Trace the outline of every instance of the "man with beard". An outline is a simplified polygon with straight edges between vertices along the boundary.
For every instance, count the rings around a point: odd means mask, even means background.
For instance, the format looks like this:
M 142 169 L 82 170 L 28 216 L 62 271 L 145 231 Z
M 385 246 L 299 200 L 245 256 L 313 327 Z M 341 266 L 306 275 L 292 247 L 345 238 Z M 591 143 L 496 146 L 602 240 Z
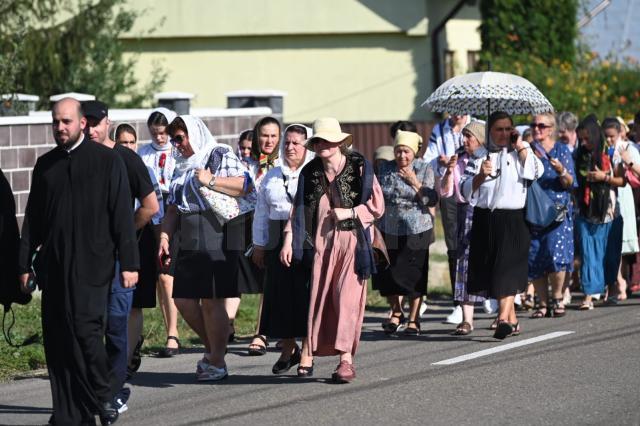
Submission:
M 57 147 L 37 159 L 33 172 L 31 189 L 25 213 L 19 257 L 22 291 L 29 292 L 28 281 L 33 253 L 40 248 L 33 265 L 38 285 L 42 291 L 42 321 L 45 353 L 52 391 L 53 411 L 50 423 L 60 425 L 95 424 L 94 414 L 98 413 L 102 424 L 113 424 L 119 416 L 112 403 L 113 394 L 110 387 L 106 350 L 103 342 L 106 310 L 110 285 L 114 275 L 116 256 L 121 268 L 121 281 L 126 288 L 134 286 L 138 277 L 139 260 L 126 170 L 120 157 L 112 150 L 84 139 L 83 131 L 87 121 L 82 117 L 79 101 L 66 98 L 54 104 L 52 128 Z
M 116 144 L 108 135 L 109 123 L 107 105 L 99 101 L 87 101 L 82 103 L 83 114 L 87 121 L 87 134 L 90 140 L 115 151 L 123 161 L 126 169 L 131 197 L 130 207 L 133 211 L 135 199 L 141 204 L 134 214 L 135 229 L 141 231 L 149 223 L 153 215 L 160 209 L 149 174 L 141 158 L 132 150 Z M 134 289 L 125 287 L 120 281 L 116 270 L 115 278 L 111 286 L 107 312 L 106 347 L 110 371 L 111 389 L 114 395 L 114 404 L 120 414 L 128 409 L 127 402 L 130 395 L 130 388 L 123 388 L 126 376 L 128 361 L 128 320 L 134 301 Z M 155 306 L 155 262 L 157 250 L 154 238 L 151 262 L 141 262 L 140 278 L 135 293 L 147 295 L 146 299 L 152 298 Z M 146 236 L 153 236 L 153 230 L 150 226 L 145 229 Z M 148 276 L 147 269 L 152 269 L 151 280 L 142 278 Z

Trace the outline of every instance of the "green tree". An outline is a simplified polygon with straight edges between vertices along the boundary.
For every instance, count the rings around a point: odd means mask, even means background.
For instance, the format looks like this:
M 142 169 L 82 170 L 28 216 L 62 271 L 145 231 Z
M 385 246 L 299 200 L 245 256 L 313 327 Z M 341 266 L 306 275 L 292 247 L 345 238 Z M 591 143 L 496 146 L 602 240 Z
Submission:
M 118 37 L 133 27 L 137 13 L 126 8 L 126 0 L 7 0 L 7 5 L 0 9 L 0 16 L 7 17 L 0 26 L 0 48 L 13 58 L 0 63 L 0 87 L 4 93 L 21 92 L 40 95 L 41 105 L 47 107 L 49 95 L 72 91 L 89 93 L 112 106 L 125 107 L 139 107 L 152 101 L 151 94 L 161 88 L 167 75 L 158 65 L 147 83 L 141 84 L 134 75 L 135 56 L 127 59 L 123 57 L 124 48 Z M 60 15 L 69 17 L 61 20 Z
M 527 78 L 549 99 L 556 111 L 572 111 L 583 117 L 590 113 L 596 113 L 601 119 L 607 116 L 618 115 L 628 120 L 632 118 L 640 102 L 640 91 L 637 83 L 640 79 L 640 65 L 630 57 L 617 61 L 600 57 L 576 40 L 577 34 L 576 16 L 578 11 L 578 0 L 555 1 L 551 0 L 482 0 L 480 5 L 482 16 L 481 32 L 483 49 L 481 68 L 487 70 L 490 63 L 492 70 L 516 74 Z
M 533 55 L 550 64 L 553 59 L 572 62 L 576 54 L 575 41 L 577 32 L 576 19 L 578 0 L 481 0 L 480 5 L 482 23 L 480 28 L 483 52 L 491 56 L 510 57 L 520 58 L 524 55 Z

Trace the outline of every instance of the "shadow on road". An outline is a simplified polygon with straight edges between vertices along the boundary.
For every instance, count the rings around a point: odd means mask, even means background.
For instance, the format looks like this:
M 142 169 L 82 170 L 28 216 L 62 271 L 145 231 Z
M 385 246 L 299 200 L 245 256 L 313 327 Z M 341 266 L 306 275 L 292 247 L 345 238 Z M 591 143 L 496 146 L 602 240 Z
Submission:
M 52 409 L 50 408 L 24 406 L 8 405 L 0 404 L 0 414 L 52 414 Z
M 138 372 L 131 382 L 133 384 L 137 386 L 156 388 L 166 388 L 178 385 L 205 385 L 209 386 L 214 385 L 268 385 L 290 383 L 305 383 L 326 382 L 325 378 L 299 378 L 294 375 L 285 375 L 281 376 L 267 375 L 253 375 L 231 374 L 227 379 L 217 382 L 197 382 L 193 373 L 148 372 Z

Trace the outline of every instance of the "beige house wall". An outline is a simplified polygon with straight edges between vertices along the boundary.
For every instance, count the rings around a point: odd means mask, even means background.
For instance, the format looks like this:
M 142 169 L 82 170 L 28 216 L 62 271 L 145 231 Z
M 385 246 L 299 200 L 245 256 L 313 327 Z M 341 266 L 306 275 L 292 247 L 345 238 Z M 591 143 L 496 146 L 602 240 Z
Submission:
M 197 107 L 222 107 L 226 105 L 225 92 L 249 89 L 272 89 L 284 91 L 284 121 L 309 123 L 319 116 L 332 115 L 342 121 L 359 122 L 383 122 L 401 119 L 427 120 L 431 115 L 419 106 L 431 91 L 433 75 L 429 26 L 436 25 L 457 2 L 452 0 L 322 0 L 182 0 L 178 2 L 166 0 L 131 0 L 131 6 L 143 12 L 132 31 L 124 37 L 129 54 L 136 58 L 136 74 L 143 82 L 158 63 L 169 73 L 163 91 L 186 91 L 196 95 L 192 104 Z M 450 23 L 441 39 L 448 49 L 460 51 L 460 57 L 466 60 L 466 48 L 479 43 L 479 34 L 473 30 L 480 22 L 472 17 Z M 150 28 L 158 28 L 154 33 L 135 38 Z M 461 44 L 459 49 L 451 43 Z

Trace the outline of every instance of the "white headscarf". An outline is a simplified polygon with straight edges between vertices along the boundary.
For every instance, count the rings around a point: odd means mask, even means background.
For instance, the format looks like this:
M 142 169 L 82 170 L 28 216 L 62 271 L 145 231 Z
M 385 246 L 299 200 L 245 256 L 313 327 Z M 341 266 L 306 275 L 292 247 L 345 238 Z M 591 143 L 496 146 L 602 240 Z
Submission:
M 176 159 L 176 174 L 181 175 L 188 171 L 193 169 L 204 168 L 212 151 L 218 144 L 204 123 L 200 118 L 189 115 L 183 115 L 179 116 L 184 122 L 186 126 L 188 135 L 189 143 L 194 154 L 187 158 L 183 157 L 177 149 L 173 150 L 174 155 Z
M 154 109 L 153 109 L 150 115 L 157 112 L 163 115 L 166 119 L 169 124 L 178 116 L 175 112 L 164 107 L 159 107 Z M 152 138 L 151 144 L 155 150 L 160 151 L 165 151 L 171 149 L 171 144 L 167 143 L 164 145 L 158 145 Z
M 293 123 L 285 128 L 282 134 L 282 138 L 279 149 L 279 158 L 282 160 L 280 165 L 282 172 L 288 176 L 297 176 L 305 165 L 315 157 L 315 153 L 309 149 L 306 149 L 305 160 L 304 158 L 303 164 L 294 171 L 291 171 L 287 163 L 285 152 L 285 137 L 289 129 L 293 126 L 298 126 L 302 127 L 306 129 L 307 134 L 305 139 L 309 139 L 313 134 L 313 130 L 305 125 L 297 123 Z

